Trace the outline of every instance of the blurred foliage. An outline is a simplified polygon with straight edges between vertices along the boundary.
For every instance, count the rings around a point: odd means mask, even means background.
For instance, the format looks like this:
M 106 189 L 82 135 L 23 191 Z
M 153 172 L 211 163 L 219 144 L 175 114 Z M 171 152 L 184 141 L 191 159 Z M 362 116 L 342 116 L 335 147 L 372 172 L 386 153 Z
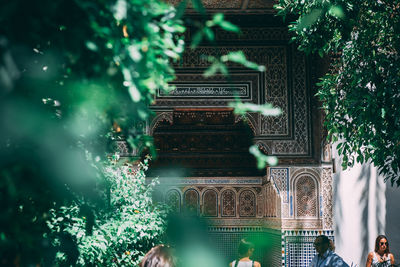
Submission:
M 1 1 L 0 17 L 0 200 L 2 204 L 0 220 L 0 265 L 40 265 L 51 266 L 55 255 L 62 256 L 61 252 L 69 255 L 67 264 L 87 256 L 100 241 L 102 228 L 94 224 L 101 223 L 106 224 L 105 217 L 117 224 L 120 218 L 106 214 L 108 202 L 105 193 L 109 187 L 118 186 L 104 178 L 103 169 L 98 167 L 98 162 L 107 161 L 107 152 L 111 152 L 114 140 L 127 139 L 135 150 L 139 151 L 153 144 L 151 138 L 144 135 L 144 122 L 151 114 L 149 107 L 156 89 L 169 90 L 168 82 L 175 78 L 170 62 L 178 59 L 184 48 L 183 33 L 185 29 L 181 21 L 177 19 L 175 9 L 160 1 L 116 0 L 94 1 L 65 0 L 39 1 L 16 0 L 12 1 Z M 51 208 L 58 214 L 72 217 L 76 215 L 92 218 L 93 230 L 82 237 L 71 231 L 63 231 L 61 247 L 53 247 L 46 222 L 55 214 L 48 212 Z M 142 221 L 151 220 L 155 225 L 146 225 L 156 239 L 161 227 L 155 219 L 161 214 L 153 210 L 145 210 Z M 83 237 L 88 240 L 86 249 L 76 245 Z M 135 257 L 149 249 L 144 242 L 141 250 L 137 251 Z M 119 246 L 113 258 L 121 259 Z M 142 240 L 150 235 L 150 231 L 144 230 Z M 77 221 L 69 226 L 79 228 L 81 222 Z M 125 247 L 130 248 L 126 241 L 122 241 Z M 114 233 L 110 230 L 103 237 Z M 153 239 L 148 239 L 149 247 Z M 113 247 L 103 253 L 109 253 Z
M 297 15 L 298 19 L 290 25 L 289 29 L 295 34 L 293 38 L 299 45 L 299 49 L 309 53 L 316 52 L 322 56 L 329 55 L 332 59 L 330 69 L 326 75 L 320 80 L 318 95 L 323 102 L 323 107 L 326 113 L 325 125 L 328 131 L 328 138 L 333 142 L 340 140 L 338 151 L 343 157 L 342 167 L 345 169 L 357 162 L 361 163 L 370 161 L 378 167 L 381 174 L 394 185 L 400 186 L 400 104 L 400 35 L 400 0 L 392 0 L 364 1 L 360 0 L 342 1 L 296 1 L 280 0 L 276 7 L 279 15 L 286 17 L 291 14 Z
M 109 185 L 109 195 L 105 196 L 109 202 L 106 208 L 94 209 L 92 214 L 85 214 L 86 202 L 78 200 L 71 205 L 50 210 L 50 218 L 47 223 L 52 232 L 50 236 L 54 246 L 58 248 L 56 260 L 58 266 L 68 266 L 72 264 L 76 266 L 136 266 L 147 251 L 160 242 L 165 231 L 168 207 L 153 203 L 152 194 L 156 179 L 147 185 L 144 172 L 147 168 L 147 158 L 144 162 L 137 165 L 121 165 L 107 163 L 103 165 L 105 177 Z M 70 251 L 64 252 L 68 239 L 78 244 L 75 254 Z
M 28 266 L 33 265 L 52 266 L 56 259 L 59 265 L 128 265 L 137 263 L 138 257 L 157 241 L 163 230 L 163 212 L 153 205 L 148 194 L 150 188 L 144 185 L 144 175 L 137 172 L 134 180 L 129 178 L 118 168 L 111 172 L 105 171 L 102 162 L 107 162 L 116 140 L 126 140 L 139 156 L 147 151 L 156 157 L 151 137 L 144 134 L 145 122 L 153 115 L 149 107 L 157 90 L 171 91 L 169 84 L 175 77 L 171 62 L 179 60 L 184 49 L 183 35 L 185 28 L 181 20 L 187 1 L 183 1 L 177 10 L 159 0 L 51 0 L 3 0 L 0 7 L 0 200 L 2 204 L 0 222 L 0 265 Z M 213 42 L 213 26 L 239 33 L 236 26 L 224 20 L 223 14 L 215 14 L 212 19 L 199 24 L 199 45 L 204 37 Z M 248 61 L 240 51 L 215 59 L 222 64 L 231 61 L 262 71 L 262 67 Z M 202 15 L 207 16 L 200 0 L 192 0 L 192 4 Z

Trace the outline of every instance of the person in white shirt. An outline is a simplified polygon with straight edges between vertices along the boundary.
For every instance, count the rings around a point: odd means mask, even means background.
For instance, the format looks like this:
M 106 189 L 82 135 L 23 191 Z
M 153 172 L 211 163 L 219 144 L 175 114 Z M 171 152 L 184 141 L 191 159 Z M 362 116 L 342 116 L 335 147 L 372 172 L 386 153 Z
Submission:
M 254 244 L 245 239 L 242 239 L 239 244 L 238 250 L 239 258 L 230 263 L 229 264 L 230 267 L 261 267 L 260 263 L 256 261 L 251 260 L 250 257 L 252 257 L 255 248 Z
M 369 253 L 368 256 L 367 260 L 366 267 L 387 267 L 394 266 L 395 262 L 394 257 L 392 253 L 390 253 L 389 243 L 387 237 L 383 235 L 379 235 L 376 239 L 375 243 L 375 247 L 374 251 Z
M 323 235 L 321 235 L 316 238 L 314 242 L 314 246 L 317 252 L 317 253 L 309 265 L 309 267 L 348 267 L 350 266 L 346 263 L 345 263 L 343 259 L 330 249 L 330 240 L 327 236 Z

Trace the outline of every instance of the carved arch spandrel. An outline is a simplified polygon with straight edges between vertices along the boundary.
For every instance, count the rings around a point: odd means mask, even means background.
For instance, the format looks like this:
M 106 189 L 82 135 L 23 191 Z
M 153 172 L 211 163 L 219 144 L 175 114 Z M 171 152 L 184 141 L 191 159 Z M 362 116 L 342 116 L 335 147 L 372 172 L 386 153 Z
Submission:
M 152 136 L 154 133 L 154 131 L 161 122 L 168 122 L 171 126 L 173 123 L 173 112 L 171 111 L 167 111 L 169 112 L 163 112 L 159 113 L 151 120 L 149 128 L 147 134 Z
M 235 115 L 235 124 L 242 122 L 247 124 L 250 128 L 251 129 L 254 136 L 255 136 L 259 135 L 259 127 L 257 121 L 252 114 L 246 114 L 244 115 Z

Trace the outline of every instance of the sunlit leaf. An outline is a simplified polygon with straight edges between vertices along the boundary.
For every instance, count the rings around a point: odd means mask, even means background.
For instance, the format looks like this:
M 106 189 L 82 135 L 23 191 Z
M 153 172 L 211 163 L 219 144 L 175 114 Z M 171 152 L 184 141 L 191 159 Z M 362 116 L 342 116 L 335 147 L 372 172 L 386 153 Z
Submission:
M 320 17 L 323 13 L 323 9 L 319 8 L 313 8 L 311 12 L 301 17 L 298 24 L 297 25 L 297 31 L 301 31 L 306 28 L 307 28 L 314 24 Z
M 329 14 L 335 17 L 342 19 L 346 16 L 345 15 L 343 11 L 343 8 L 340 6 L 336 5 L 332 5 L 329 9 Z
M 240 28 L 237 26 L 227 21 L 221 21 L 218 25 L 223 29 L 227 31 L 229 31 L 233 32 L 238 33 L 240 32 Z
M 242 115 L 247 113 L 248 112 L 256 112 L 261 114 L 264 116 L 278 116 L 282 114 L 282 110 L 279 108 L 275 107 L 274 108 L 272 104 L 267 103 L 262 105 L 259 105 L 251 103 L 243 103 L 239 101 L 235 101 L 237 102 L 233 102 L 229 103 L 229 106 L 234 108 L 235 115 L 236 114 L 240 114 Z

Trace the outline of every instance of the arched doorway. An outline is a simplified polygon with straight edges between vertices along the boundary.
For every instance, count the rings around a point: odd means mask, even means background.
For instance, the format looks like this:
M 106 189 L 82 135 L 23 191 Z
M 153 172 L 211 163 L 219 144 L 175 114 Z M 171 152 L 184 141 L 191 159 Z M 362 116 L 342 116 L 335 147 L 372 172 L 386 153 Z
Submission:
M 261 176 L 265 175 L 265 170 L 258 170 L 256 166 L 256 162 L 253 156 L 249 152 L 249 148 L 253 143 L 253 135 L 252 131 L 246 122 L 242 120 L 236 119 L 232 109 L 226 108 L 215 108 L 211 109 L 197 108 L 188 108 L 186 109 L 175 109 L 172 113 L 172 121 L 168 121 L 163 119 L 157 123 L 152 132 L 157 153 L 157 159 L 151 164 L 151 176 L 173 177 L 177 175 L 188 177 L 221 177 L 244 176 Z
M 242 238 L 247 237 L 254 241 L 258 248 L 254 256 L 264 266 L 277 266 L 281 261 L 280 198 L 272 182 L 267 179 L 266 170 L 258 170 L 255 159 L 249 152 L 249 148 L 254 142 L 254 131 L 245 119 L 234 115 L 231 108 L 179 108 L 167 113 L 161 113 L 153 120 L 151 129 L 158 155 L 157 159 L 151 163 L 148 174 L 149 177 L 159 177 L 161 185 L 159 190 L 165 201 L 173 205 L 174 210 L 187 212 L 206 218 L 209 223 L 208 230 L 209 237 L 213 242 L 218 254 L 228 262 L 237 256 L 237 245 Z

